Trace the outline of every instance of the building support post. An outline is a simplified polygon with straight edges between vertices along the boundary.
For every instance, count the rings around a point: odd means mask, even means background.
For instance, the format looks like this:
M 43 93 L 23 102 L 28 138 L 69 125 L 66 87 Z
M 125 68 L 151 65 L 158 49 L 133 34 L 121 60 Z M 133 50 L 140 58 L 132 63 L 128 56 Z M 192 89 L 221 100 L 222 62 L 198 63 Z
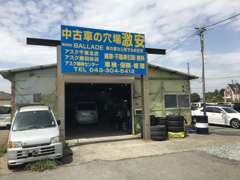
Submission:
M 57 80 L 56 84 L 57 90 L 57 119 L 61 121 L 60 130 L 60 134 L 62 139 L 65 140 L 65 84 L 61 72 L 61 46 L 57 46 Z
M 149 103 L 149 85 L 148 76 L 145 76 L 141 75 L 141 85 L 142 101 L 143 117 L 142 127 L 143 129 L 142 134 L 143 132 L 143 139 L 145 140 L 149 140 L 151 139 L 150 130 L 150 120 Z
M 15 76 L 12 76 L 11 91 L 11 109 L 12 107 L 11 112 L 11 119 L 13 119 L 13 117 L 16 111 L 15 94 L 16 89 L 15 84 Z

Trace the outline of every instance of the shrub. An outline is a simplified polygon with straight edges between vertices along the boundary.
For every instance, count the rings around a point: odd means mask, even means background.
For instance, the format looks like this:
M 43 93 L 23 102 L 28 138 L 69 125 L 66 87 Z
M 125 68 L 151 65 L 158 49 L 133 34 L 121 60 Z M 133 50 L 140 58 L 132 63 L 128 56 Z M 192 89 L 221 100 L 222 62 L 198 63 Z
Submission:
M 47 170 L 55 169 L 59 163 L 57 161 L 53 160 L 42 160 L 34 162 L 33 162 L 26 165 L 25 168 L 26 170 L 35 171 L 41 172 Z
M 2 145 L 1 147 L 0 145 L 0 157 L 2 157 L 7 151 L 7 146 L 6 145 Z

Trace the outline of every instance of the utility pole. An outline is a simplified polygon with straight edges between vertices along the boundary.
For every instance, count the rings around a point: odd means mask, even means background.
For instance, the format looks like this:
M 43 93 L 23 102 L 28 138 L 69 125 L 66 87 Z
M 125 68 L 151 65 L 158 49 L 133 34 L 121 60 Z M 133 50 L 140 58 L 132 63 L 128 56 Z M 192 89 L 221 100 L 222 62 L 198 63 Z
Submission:
M 187 72 L 189 76 L 190 74 L 190 63 L 188 61 L 187 66 Z
M 204 116 L 206 116 L 206 107 L 205 92 L 205 68 L 204 53 L 204 32 L 207 30 L 204 28 L 194 28 L 197 30 L 198 34 L 200 37 L 201 52 L 202 66 L 202 94 L 203 104 L 203 108 Z
M 192 101 L 191 94 L 191 87 L 190 80 L 188 85 L 189 97 L 189 103 L 191 106 Z M 187 62 L 187 72 L 189 76 L 190 74 L 190 64 L 191 63 Z

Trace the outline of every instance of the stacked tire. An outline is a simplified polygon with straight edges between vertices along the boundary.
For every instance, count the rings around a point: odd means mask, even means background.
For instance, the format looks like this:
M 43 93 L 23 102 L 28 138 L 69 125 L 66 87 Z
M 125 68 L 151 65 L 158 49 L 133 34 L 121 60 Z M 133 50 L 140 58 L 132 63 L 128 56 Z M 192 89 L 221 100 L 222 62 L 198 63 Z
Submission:
M 151 138 L 152 140 L 161 141 L 166 140 L 168 137 L 167 126 L 166 119 L 164 118 L 152 116 L 150 117 L 151 123 Z
M 197 122 L 195 124 L 197 134 L 209 134 L 208 123 L 208 116 L 194 116 L 192 117 L 193 121 Z
M 183 116 L 167 116 L 167 127 L 168 133 L 173 134 L 173 135 L 176 134 L 176 135 L 179 134 L 183 134 L 184 136 L 185 132 L 184 133 L 185 129 L 184 126 L 185 128 L 184 122 L 185 120 Z

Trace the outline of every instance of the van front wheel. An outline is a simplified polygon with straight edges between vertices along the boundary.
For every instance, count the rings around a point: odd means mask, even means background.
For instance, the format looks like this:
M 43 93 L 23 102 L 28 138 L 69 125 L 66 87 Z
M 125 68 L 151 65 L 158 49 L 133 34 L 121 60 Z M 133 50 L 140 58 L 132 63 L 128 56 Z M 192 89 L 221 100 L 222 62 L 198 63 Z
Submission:
M 14 166 L 13 165 L 9 165 L 8 163 L 8 168 L 9 170 L 13 170 L 14 168 Z

